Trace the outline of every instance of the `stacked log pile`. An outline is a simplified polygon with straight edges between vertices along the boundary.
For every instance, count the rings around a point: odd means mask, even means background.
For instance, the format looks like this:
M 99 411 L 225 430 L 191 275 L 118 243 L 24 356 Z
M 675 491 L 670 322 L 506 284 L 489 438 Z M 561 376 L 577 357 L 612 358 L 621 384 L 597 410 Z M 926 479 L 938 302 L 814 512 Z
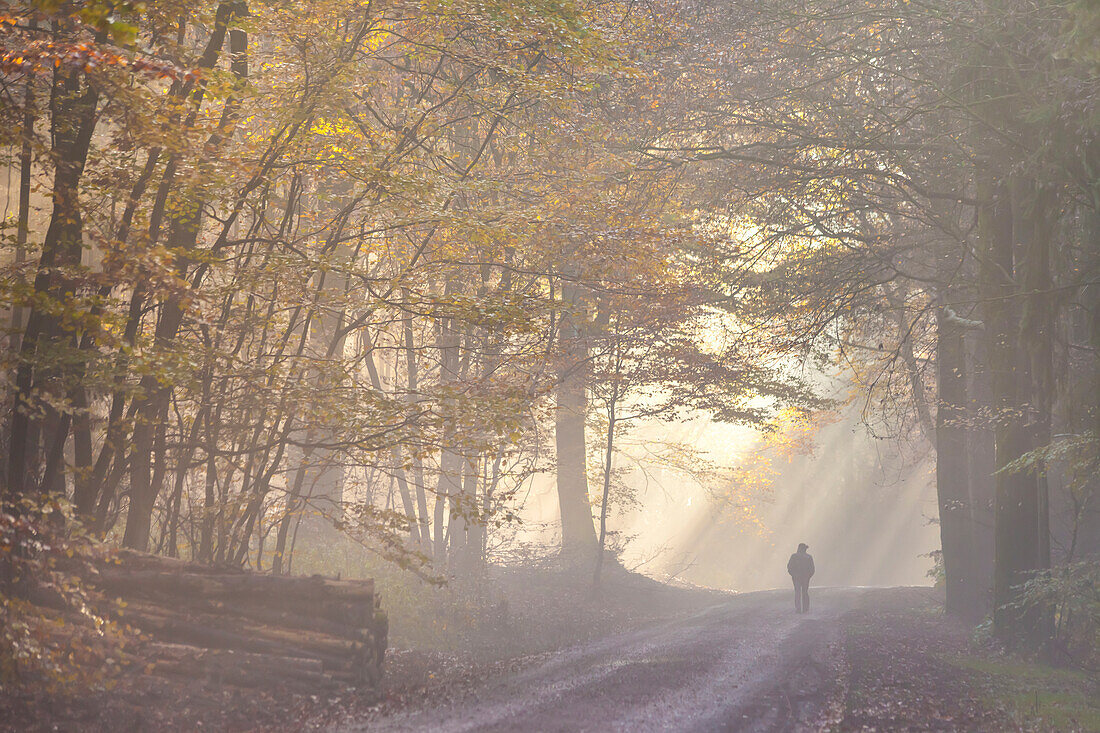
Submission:
M 387 636 L 387 623 L 370 580 L 337 580 L 320 577 L 288 577 L 263 575 L 230 568 L 214 568 L 166 558 L 126 552 L 119 556 L 120 562 L 102 565 L 93 583 L 108 597 L 120 599 L 118 620 L 145 634 L 156 673 L 208 678 L 221 683 L 247 687 L 284 686 L 307 692 L 351 686 L 378 689 Z

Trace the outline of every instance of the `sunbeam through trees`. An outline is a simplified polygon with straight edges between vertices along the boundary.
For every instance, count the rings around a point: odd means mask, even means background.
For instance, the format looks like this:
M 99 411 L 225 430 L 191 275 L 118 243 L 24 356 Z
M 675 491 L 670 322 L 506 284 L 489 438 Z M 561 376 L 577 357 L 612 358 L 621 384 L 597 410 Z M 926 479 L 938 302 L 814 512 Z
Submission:
M 0 161 L 5 202 L 0 231 L 0 713 L 14 728 L 191 729 L 464 729 L 434 705 L 463 689 L 473 728 L 659 730 L 1100 729 L 1095 694 L 1100 638 L 1100 6 L 1090 0 L 650 0 L 233 0 L 0 0 Z M 786 559 L 802 541 L 811 545 L 824 602 L 788 619 Z M 886 665 L 862 639 L 898 633 L 914 640 L 883 673 L 861 678 L 852 664 Z M 891 697 L 894 674 L 914 681 L 900 713 L 858 701 Z M 555 653 L 551 667 L 484 680 L 534 653 Z M 615 671 L 669 664 L 669 675 L 640 673 L 633 688 Z M 648 717 L 622 688 L 671 705 Z M 949 625 L 937 636 L 920 619 L 938 608 Z M 156 716 L 130 702 L 146 694 L 166 701 Z M 993 691 L 1035 690 L 1033 707 Z M 1033 670 L 996 667 L 1003 651 Z M 934 589 L 857 590 L 869 584 Z

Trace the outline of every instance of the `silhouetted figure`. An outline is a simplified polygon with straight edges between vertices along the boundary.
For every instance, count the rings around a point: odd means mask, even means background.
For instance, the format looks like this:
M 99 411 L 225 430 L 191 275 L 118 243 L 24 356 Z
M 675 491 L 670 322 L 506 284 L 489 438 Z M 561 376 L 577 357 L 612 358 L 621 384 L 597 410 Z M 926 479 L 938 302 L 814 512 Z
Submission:
M 788 562 L 787 569 L 793 580 L 795 591 L 796 613 L 804 613 L 809 611 L 809 601 L 808 592 L 810 579 L 814 574 L 815 568 L 812 556 L 806 552 L 808 545 L 804 543 L 799 543 L 796 553 L 792 554 Z

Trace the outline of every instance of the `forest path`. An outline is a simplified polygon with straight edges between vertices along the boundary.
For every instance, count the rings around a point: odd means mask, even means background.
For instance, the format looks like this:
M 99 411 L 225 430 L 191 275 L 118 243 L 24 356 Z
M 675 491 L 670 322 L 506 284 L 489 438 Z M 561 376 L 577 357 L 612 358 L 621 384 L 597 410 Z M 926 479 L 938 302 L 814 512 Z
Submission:
M 406 711 L 340 729 L 346 731 L 431 731 L 445 733 L 468 731 L 785 731 L 807 728 L 823 714 L 840 676 L 836 668 L 842 616 L 875 591 L 869 589 L 833 588 L 812 590 L 813 611 L 805 616 L 793 613 L 793 592 L 771 591 L 739 594 L 702 612 L 561 650 L 539 665 L 471 687 L 463 697 L 432 707 Z

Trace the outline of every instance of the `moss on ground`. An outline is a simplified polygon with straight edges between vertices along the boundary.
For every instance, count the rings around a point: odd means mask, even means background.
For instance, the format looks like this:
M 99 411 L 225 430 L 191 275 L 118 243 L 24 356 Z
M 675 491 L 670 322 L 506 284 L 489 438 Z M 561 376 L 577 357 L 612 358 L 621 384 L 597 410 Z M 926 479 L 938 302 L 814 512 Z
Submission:
M 1021 658 L 1005 655 L 972 640 L 972 629 L 943 613 L 942 597 L 930 589 L 892 589 L 869 595 L 866 606 L 847 615 L 844 622 L 845 692 L 840 699 L 834 723 L 825 728 L 838 731 L 873 730 L 1075 732 L 1100 732 L 1100 679 L 1078 670 L 1051 667 Z
M 1023 730 L 1055 731 L 1079 731 L 1100 732 L 1100 682 L 1081 671 L 1055 668 L 1010 657 L 996 657 L 971 653 L 948 659 L 955 666 L 965 671 L 975 687 L 982 690 L 984 703 L 1005 709 Z

